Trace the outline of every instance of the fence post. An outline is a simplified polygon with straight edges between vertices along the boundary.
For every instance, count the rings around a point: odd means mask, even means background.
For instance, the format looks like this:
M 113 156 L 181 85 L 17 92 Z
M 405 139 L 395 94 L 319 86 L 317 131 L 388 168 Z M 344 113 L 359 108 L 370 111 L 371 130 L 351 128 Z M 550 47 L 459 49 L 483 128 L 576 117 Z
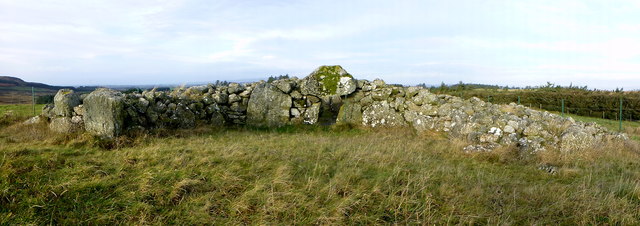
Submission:
M 518 97 L 518 105 L 522 104 L 521 103 L 521 99 L 519 95 Z
M 34 118 L 36 116 L 35 99 L 35 91 L 33 85 L 32 87 L 32 106 L 33 114 Z
M 562 115 L 564 118 L 565 106 L 565 101 L 563 98 L 561 102 L 562 104 Z
M 622 131 L 622 108 L 623 100 L 621 96 L 620 98 L 620 105 L 619 116 L 620 114 L 619 119 L 619 131 Z

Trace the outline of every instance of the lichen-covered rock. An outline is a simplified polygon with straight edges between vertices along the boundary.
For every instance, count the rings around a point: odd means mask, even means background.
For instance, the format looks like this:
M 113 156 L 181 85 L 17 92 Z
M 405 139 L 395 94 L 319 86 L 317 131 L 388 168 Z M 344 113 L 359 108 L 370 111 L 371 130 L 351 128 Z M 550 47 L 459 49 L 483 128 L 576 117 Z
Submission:
M 303 114 L 303 123 L 312 125 L 318 123 L 319 119 L 320 111 L 321 107 L 321 103 L 314 103 L 310 105 Z
M 229 94 L 238 94 L 245 90 L 247 88 L 243 85 L 238 83 L 230 83 L 227 90 Z
M 412 111 L 405 111 L 403 115 L 406 121 L 419 133 L 434 129 L 435 125 L 435 120 L 431 117 L 427 115 L 421 114 L 420 112 Z
M 52 119 L 49 125 L 49 128 L 53 131 L 60 133 L 73 133 L 79 131 L 81 128 L 81 124 L 77 123 L 74 123 L 70 117 L 57 117 Z
M 406 125 L 405 121 L 402 115 L 391 108 L 387 101 L 382 101 L 378 102 L 374 102 L 371 106 L 364 107 L 362 115 L 363 115 L 363 125 L 373 127 L 393 127 Z
M 58 116 L 67 117 L 71 117 L 73 114 L 73 108 L 81 104 L 80 98 L 73 90 L 69 89 L 62 89 L 57 92 L 54 98 L 54 104 L 53 113 Z
M 288 94 L 289 93 L 292 91 L 295 86 L 295 84 L 292 80 L 286 79 L 280 79 L 282 80 L 277 80 L 272 83 L 274 85 L 283 92 Z
M 373 100 L 378 101 L 386 101 L 391 95 L 393 90 L 390 88 L 379 88 L 381 89 L 377 89 L 371 92 L 371 97 L 372 95 Z
M 345 96 L 351 94 L 356 90 L 357 84 L 356 80 L 354 78 L 345 76 L 344 77 L 340 77 L 340 79 L 338 82 L 338 86 L 336 92 L 337 95 L 341 96 Z
M 225 93 L 220 92 L 212 95 L 213 100 L 218 104 L 227 104 L 229 101 L 229 95 Z
M 345 101 L 340 108 L 337 118 L 336 123 L 338 125 L 356 125 L 358 126 L 362 124 L 362 106 L 357 102 Z
M 47 104 L 43 107 L 42 112 L 42 116 L 43 116 L 49 119 L 55 117 L 55 114 L 53 110 L 54 109 L 54 105 L 52 104 Z
M 357 84 L 353 77 L 353 76 L 348 73 L 339 65 L 333 66 L 321 66 L 318 68 L 308 76 L 301 80 L 300 86 L 302 94 L 307 95 L 321 96 L 332 95 L 338 95 L 342 96 L 352 94 L 356 89 Z
M 124 95 L 117 91 L 109 89 L 101 88 L 89 94 L 85 99 L 83 105 L 85 109 L 84 121 L 86 130 L 91 134 L 105 138 L 114 138 L 122 133 L 124 124 Z
M 173 111 L 173 115 L 171 117 L 171 127 L 176 128 L 180 128 L 185 129 L 194 128 L 196 125 L 196 116 L 192 110 L 188 107 L 181 104 L 177 105 L 175 111 Z
M 230 94 L 228 98 L 228 102 L 229 104 L 242 101 L 242 99 L 239 95 L 235 94 Z
M 560 150 L 564 152 L 580 151 L 589 148 L 593 147 L 597 143 L 595 137 L 591 134 L 589 134 L 588 130 L 583 130 L 578 127 L 572 127 L 567 130 L 561 137 Z
M 262 83 L 254 89 L 248 103 L 247 112 L 247 124 L 254 126 L 263 126 L 276 127 L 285 125 L 289 123 L 290 113 L 290 109 L 292 106 L 292 100 L 290 96 L 284 93 L 276 87 L 268 83 Z
M 85 114 L 85 110 L 83 105 L 81 105 L 83 104 L 79 105 L 73 108 L 74 114 L 75 115 L 83 116 Z
M 38 124 L 43 122 L 47 120 L 42 116 L 39 115 L 37 116 L 32 117 L 22 123 L 25 125 L 29 125 Z

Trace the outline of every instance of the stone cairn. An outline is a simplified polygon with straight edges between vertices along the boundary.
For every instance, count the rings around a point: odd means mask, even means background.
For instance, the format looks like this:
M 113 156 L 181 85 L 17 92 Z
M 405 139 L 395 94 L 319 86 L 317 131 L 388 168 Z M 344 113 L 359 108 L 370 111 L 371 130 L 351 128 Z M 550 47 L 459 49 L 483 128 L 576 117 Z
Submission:
M 140 93 L 126 94 L 113 90 L 101 88 L 87 95 L 79 95 L 71 90 L 63 89 L 56 94 L 53 105 L 45 106 L 42 115 L 28 121 L 46 120 L 51 130 L 63 133 L 83 131 L 107 139 L 113 138 L 131 131 L 141 131 L 165 128 L 170 129 L 180 128 L 187 129 L 203 124 L 214 126 L 248 125 L 258 127 L 278 127 L 286 125 L 309 124 L 328 125 L 333 124 L 370 127 L 410 127 L 421 133 L 427 131 L 443 131 L 453 138 L 466 139 L 472 144 L 463 149 L 467 152 L 490 151 L 500 146 L 515 145 L 523 151 L 536 152 L 554 146 L 565 152 L 592 147 L 602 141 L 614 139 L 628 139 L 625 134 L 610 132 L 597 124 L 577 122 L 572 119 L 514 104 L 503 105 L 488 103 L 477 98 L 463 99 L 454 96 L 433 94 L 421 87 L 407 87 L 386 84 L 381 80 L 356 80 L 340 66 L 322 66 L 303 79 L 294 78 L 277 80 L 269 83 L 263 81 L 245 84 L 232 83 L 227 86 L 208 85 L 164 91 L 151 90 Z

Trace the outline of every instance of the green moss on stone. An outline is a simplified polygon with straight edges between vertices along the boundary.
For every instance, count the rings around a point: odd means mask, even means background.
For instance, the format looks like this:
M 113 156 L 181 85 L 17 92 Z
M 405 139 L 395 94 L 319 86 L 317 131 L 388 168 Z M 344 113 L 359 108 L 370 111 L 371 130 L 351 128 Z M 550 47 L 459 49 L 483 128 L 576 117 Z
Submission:
M 353 76 L 346 72 L 342 67 L 338 65 L 332 66 L 322 66 L 317 69 L 313 75 L 316 80 L 320 82 L 322 88 L 322 92 L 326 95 L 327 94 L 331 95 L 336 94 L 339 82 L 341 77 L 348 77 L 353 78 Z

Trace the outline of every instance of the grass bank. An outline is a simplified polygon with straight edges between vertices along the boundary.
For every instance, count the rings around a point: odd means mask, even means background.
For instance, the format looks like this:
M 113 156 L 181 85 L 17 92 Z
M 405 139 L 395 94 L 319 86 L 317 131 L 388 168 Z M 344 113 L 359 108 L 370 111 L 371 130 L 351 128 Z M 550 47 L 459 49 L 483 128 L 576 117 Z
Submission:
M 382 224 L 386 223 L 445 224 L 463 223 L 500 224 L 640 224 L 640 153 L 635 143 L 603 144 L 596 149 L 568 154 L 552 150 L 534 155 L 523 155 L 511 148 L 504 148 L 491 153 L 465 154 L 460 151 L 465 142 L 445 139 L 441 134 L 417 135 L 405 130 L 343 130 L 312 127 L 259 130 L 239 129 L 213 130 L 208 128 L 121 140 L 113 149 L 100 149 L 100 142 L 81 134 L 71 135 L 52 134 L 41 125 L 15 127 L 0 129 L 0 224 L 233 224 Z M 541 165 L 557 166 L 557 173 L 551 174 L 537 168 Z

